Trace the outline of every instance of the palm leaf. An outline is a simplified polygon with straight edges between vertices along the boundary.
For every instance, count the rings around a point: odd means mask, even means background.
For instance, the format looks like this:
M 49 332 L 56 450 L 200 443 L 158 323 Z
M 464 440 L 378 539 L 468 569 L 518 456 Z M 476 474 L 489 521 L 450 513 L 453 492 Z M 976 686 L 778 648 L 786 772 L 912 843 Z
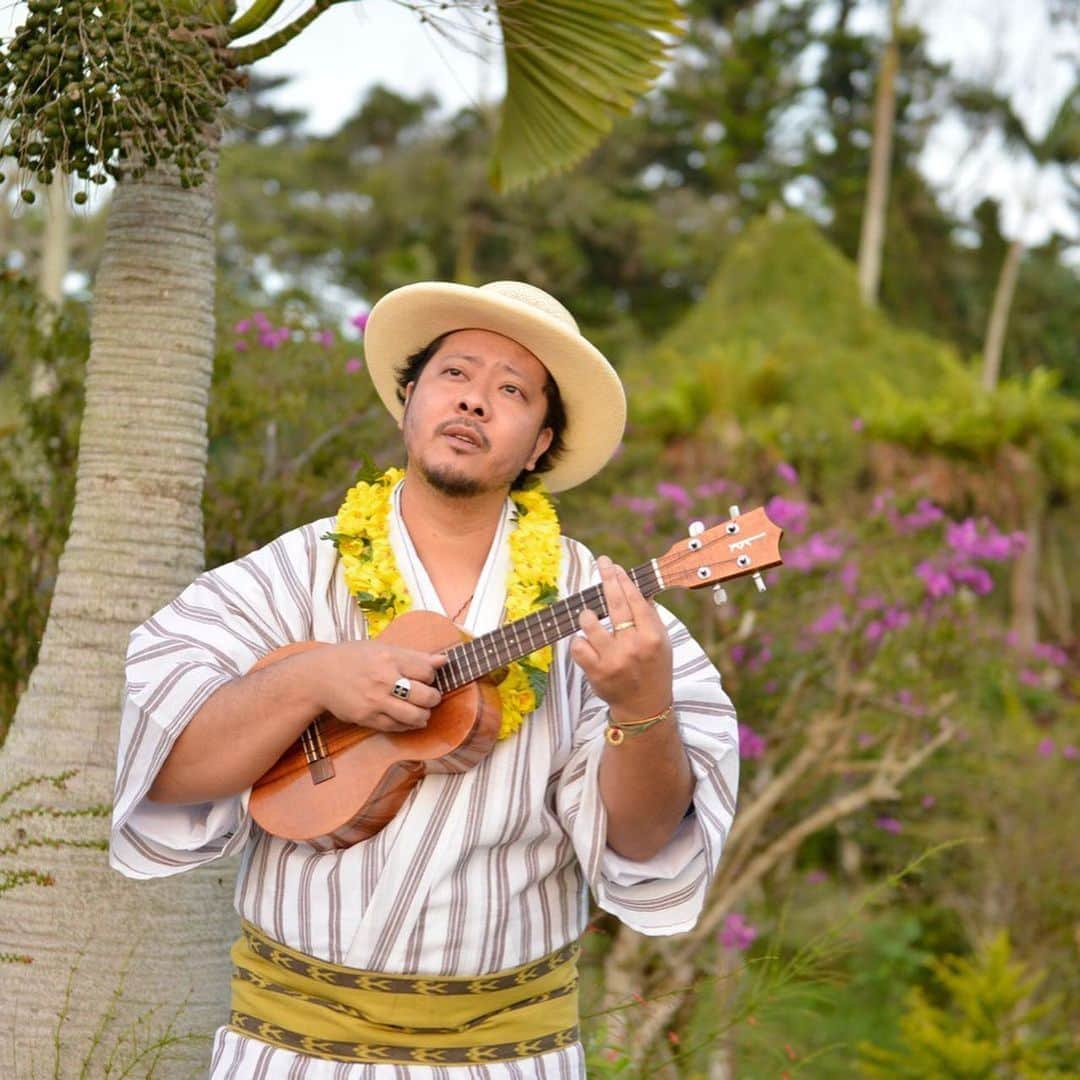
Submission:
M 508 190 L 550 173 L 564 170 L 578 161 L 609 132 L 617 115 L 627 112 L 661 72 L 668 46 L 658 35 L 678 35 L 681 10 L 675 0 L 497 0 L 507 71 L 507 93 L 495 142 L 491 178 L 497 189 Z

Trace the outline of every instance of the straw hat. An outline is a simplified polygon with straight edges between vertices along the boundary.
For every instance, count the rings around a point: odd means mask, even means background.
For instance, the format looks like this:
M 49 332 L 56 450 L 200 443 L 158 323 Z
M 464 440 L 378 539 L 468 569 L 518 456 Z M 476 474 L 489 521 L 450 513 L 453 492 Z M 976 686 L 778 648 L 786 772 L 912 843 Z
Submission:
M 549 491 L 568 490 L 592 476 L 608 462 L 622 439 L 626 416 L 626 399 L 620 379 L 603 355 L 583 337 L 572 315 L 562 304 L 541 289 L 522 282 L 502 281 L 475 287 L 439 282 L 416 283 L 399 288 L 385 295 L 371 310 L 364 332 L 365 361 L 378 394 L 392 415 L 399 420 L 404 410 L 397 398 L 396 372 L 410 356 L 447 332 L 480 328 L 510 337 L 533 353 L 557 383 L 567 418 L 563 450 L 551 470 L 542 475 Z

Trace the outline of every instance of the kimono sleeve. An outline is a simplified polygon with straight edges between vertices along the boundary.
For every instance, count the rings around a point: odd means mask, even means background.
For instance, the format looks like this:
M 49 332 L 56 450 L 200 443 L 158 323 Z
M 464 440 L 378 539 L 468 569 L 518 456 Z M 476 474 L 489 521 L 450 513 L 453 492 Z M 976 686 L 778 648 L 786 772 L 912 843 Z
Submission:
M 596 903 L 636 931 L 651 935 L 667 935 L 691 930 L 700 915 L 735 813 L 739 765 L 736 713 L 714 666 L 683 624 L 662 606 L 656 605 L 672 640 L 674 659 L 674 699 L 677 721 L 695 780 L 692 808 L 666 847 L 649 860 L 635 861 L 622 857 L 605 844 L 607 816 L 599 791 L 598 774 L 608 716 L 606 703 L 596 695 L 583 672 L 571 661 L 568 676 L 572 692 L 576 680 L 580 710 L 571 756 L 561 775 L 556 793 L 556 810 L 571 839 Z
M 178 597 L 131 633 L 127 658 L 110 847 L 110 865 L 129 877 L 150 878 L 174 874 L 241 849 L 251 827 L 246 811 L 248 793 L 200 804 L 172 805 L 150 801 L 146 794 L 183 729 L 217 689 L 246 673 L 257 660 L 279 646 L 312 637 L 312 600 L 320 547 L 318 523 L 288 533 L 253 554 L 201 575 Z

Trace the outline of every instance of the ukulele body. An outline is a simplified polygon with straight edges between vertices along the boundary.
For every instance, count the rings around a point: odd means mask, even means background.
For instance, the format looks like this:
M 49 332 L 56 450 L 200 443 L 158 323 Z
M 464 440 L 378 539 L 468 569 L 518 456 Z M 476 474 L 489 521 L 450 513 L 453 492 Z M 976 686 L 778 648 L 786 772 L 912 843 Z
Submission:
M 341 721 L 327 712 L 314 720 L 308 730 L 251 789 L 250 812 L 255 822 L 267 832 L 323 850 L 347 847 L 376 834 L 394 817 L 416 784 L 428 773 L 464 772 L 480 762 L 493 748 L 501 722 L 501 706 L 496 684 L 488 678 L 466 684 L 443 697 L 423 729 L 391 734 Z M 439 653 L 469 638 L 447 618 L 434 612 L 410 611 L 391 622 L 378 639 L 381 643 Z M 321 642 L 297 642 L 272 651 L 251 667 L 253 671 L 308 649 L 329 647 Z

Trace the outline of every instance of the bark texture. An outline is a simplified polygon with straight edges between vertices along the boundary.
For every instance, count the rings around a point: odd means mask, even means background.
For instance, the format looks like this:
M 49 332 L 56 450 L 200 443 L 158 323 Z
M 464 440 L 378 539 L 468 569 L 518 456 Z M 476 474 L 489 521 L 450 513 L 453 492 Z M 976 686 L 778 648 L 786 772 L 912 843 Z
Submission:
M 107 835 L 107 818 L 81 812 L 112 800 L 124 657 L 130 630 L 168 601 L 201 570 L 203 561 L 201 498 L 206 457 L 206 411 L 214 341 L 214 195 L 212 185 L 185 191 L 169 175 L 159 172 L 118 188 L 111 210 L 105 254 L 97 277 L 74 512 L 38 662 L 0 755 L 0 796 L 33 777 L 74 771 L 64 788 L 32 783 L 0 805 L 0 816 L 22 806 L 34 813 L 5 823 L 0 846 L 0 949 L 4 1030 L 0 1037 L 0 1076 L 130 1075 L 187 1078 L 205 1070 L 210 1032 L 227 1015 L 227 942 L 236 929 L 231 900 L 232 867 L 219 867 L 153 883 L 129 882 L 110 869 L 100 840 Z M 10 873 L 37 874 L 12 888 Z

